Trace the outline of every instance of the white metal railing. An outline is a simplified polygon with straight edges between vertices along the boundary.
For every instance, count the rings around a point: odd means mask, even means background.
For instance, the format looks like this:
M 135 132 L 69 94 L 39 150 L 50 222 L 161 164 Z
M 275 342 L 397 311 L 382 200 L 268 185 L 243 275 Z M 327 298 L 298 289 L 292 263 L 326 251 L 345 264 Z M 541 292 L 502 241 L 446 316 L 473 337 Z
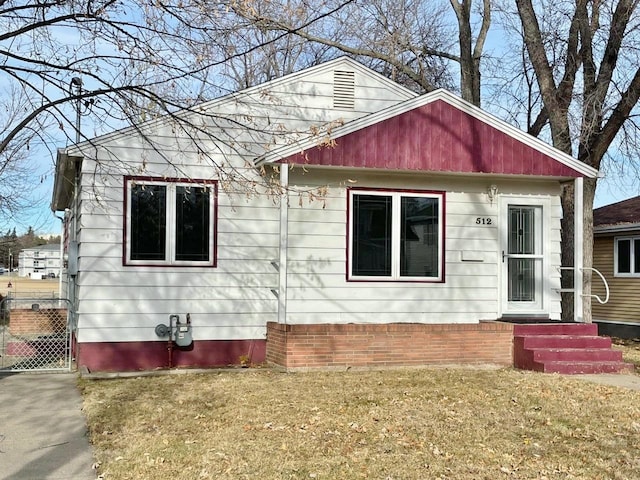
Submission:
M 600 277 L 603 282 L 605 289 L 605 299 L 603 300 L 596 294 L 589 294 L 591 295 L 584 294 L 581 296 L 585 297 L 588 296 L 594 298 L 601 304 L 606 304 L 609 300 L 610 294 L 610 290 L 607 282 L 605 278 L 600 271 L 592 267 L 582 267 L 581 270 L 590 270 L 595 273 Z M 561 288 L 556 291 L 563 292 L 574 293 L 576 288 Z M 574 267 L 558 267 L 560 271 L 565 270 L 574 270 Z

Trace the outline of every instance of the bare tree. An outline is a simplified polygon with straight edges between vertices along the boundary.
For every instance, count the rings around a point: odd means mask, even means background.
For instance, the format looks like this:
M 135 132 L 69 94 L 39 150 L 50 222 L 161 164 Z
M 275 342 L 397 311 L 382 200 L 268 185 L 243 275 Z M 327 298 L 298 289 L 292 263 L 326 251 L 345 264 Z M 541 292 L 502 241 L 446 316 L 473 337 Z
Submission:
M 324 45 L 333 51 L 352 56 L 368 66 L 418 92 L 427 92 L 439 87 L 455 89 L 456 85 L 451 76 L 451 64 L 460 64 L 460 56 L 456 52 L 456 33 L 450 21 L 450 5 L 442 1 L 404 0 L 373 0 L 361 3 L 345 2 L 341 0 L 324 0 L 313 2 L 315 8 L 335 10 L 335 14 L 303 27 L 298 19 L 290 13 L 311 8 L 305 0 L 280 0 L 269 2 L 271 9 L 256 8 L 257 2 L 247 1 L 234 4 L 234 12 L 241 18 L 262 30 L 294 35 L 314 44 Z M 466 10 L 461 9 L 461 15 L 465 15 Z
M 28 161 L 30 152 L 38 149 L 38 146 L 47 139 L 37 131 L 26 128 L 17 134 L 4 150 L 0 152 L 0 220 L 4 223 L 19 223 L 20 214 L 30 210 L 33 205 L 38 199 L 33 197 L 33 189 L 24 187 L 35 181 L 41 181 L 44 172 L 39 172 L 35 165 Z M 19 91 L 14 90 L 9 92 L 0 104 L 3 112 L 2 121 L 0 128 L 0 135 L 4 135 L 16 120 L 29 105 L 27 101 Z
M 580 0 L 573 4 L 545 2 L 536 8 L 530 0 L 516 0 L 517 7 L 529 60 L 534 70 L 542 102 L 539 116 L 547 119 L 552 140 L 555 147 L 598 169 L 617 137 L 624 135 L 627 142 L 638 135 L 630 136 L 626 133 L 639 127 L 633 114 L 640 98 L 640 52 L 638 52 L 640 19 L 637 0 L 621 0 L 617 2 L 596 2 Z M 592 211 L 597 179 L 585 181 L 584 211 L 574 213 L 584 215 L 584 265 L 591 268 L 593 260 L 593 234 Z M 570 265 L 573 233 L 570 215 L 565 215 L 563 226 L 563 261 Z M 573 189 L 568 185 L 563 195 L 564 212 L 573 212 Z M 591 272 L 585 270 L 585 294 L 591 292 Z M 591 305 L 586 296 L 584 317 L 588 322 L 591 318 Z M 562 24 L 546 21 L 551 17 L 567 19 Z
M 233 0 L 48 0 L 37 2 L 22 0 L 0 1 L 0 78 L 6 89 L 0 95 L 0 100 L 8 104 L 19 98 L 21 108 L 14 108 L 0 131 L 0 167 L 3 171 L 3 183 L 0 187 L 0 197 L 13 201 L 12 210 L 17 213 L 22 207 L 16 192 L 30 190 L 24 186 L 36 181 L 29 169 L 34 137 L 53 156 L 56 147 L 79 140 L 89 140 L 99 134 L 129 126 L 136 128 L 143 122 L 164 115 L 176 121 L 176 135 L 183 134 L 193 139 L 211 134 L 189 115 L 202 102 L 325 59 L 326 47 L 317 48 L 292 35 L 263 30 L 240 22 L 232 9 L 240 2 Z M 332 9 L 323 8 L 302 12 L 294 16 L 298 28 L 305 28 L 337 11 L 354 0 L 335 3 Z M 235 172 L 223 171 L 227 166 L 211 162 L 212 169 L 218 169 L 221 177 L 232 178 Z M 229 138 L 209 138 L 215 142 L 229 144 Z M 209 122 L 230 121 L 213 115 Z M 275 130 L 263 134 L 275 135 Z

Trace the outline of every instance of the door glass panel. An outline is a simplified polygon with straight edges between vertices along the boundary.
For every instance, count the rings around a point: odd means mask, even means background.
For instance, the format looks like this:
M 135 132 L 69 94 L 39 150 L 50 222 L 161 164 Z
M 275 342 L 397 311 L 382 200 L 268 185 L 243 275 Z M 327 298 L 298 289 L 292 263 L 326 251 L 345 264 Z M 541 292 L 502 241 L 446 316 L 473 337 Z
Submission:
M 535 259 L 519 259 L 509 258 L 509 276 L 508 291 L 509 301 L 522 302 L 531 302 L 535 301 Z
M 536 235 L 536 207 L 518 206 L 509 206 L 508 217 L 508 253 L 515 256 L 524 255 L 535 255 L 541 253 L 536 251 L 537 242 Z M 508 258 L 508 302 L 532 302 L 536 301 L 537 272 L 541 259 L 533 258 L 516 258 Z
M 535 254 L 535 211 L 533 207 L 521 207 L 509 206 L 509 254 Z

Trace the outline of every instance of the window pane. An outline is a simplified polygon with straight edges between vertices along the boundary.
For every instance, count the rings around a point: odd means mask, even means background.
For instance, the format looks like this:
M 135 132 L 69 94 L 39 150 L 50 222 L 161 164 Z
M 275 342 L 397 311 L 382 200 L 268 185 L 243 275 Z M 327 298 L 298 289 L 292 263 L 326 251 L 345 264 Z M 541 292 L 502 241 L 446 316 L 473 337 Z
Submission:
M 634 269 L 633 273 L 637 273 L 636 274 L 640 273 L 640 239 L 634 239 L 634 253 L 633 257 Z
M 535 254 L 535 207 L 525 207 L 509 206 L 509 237 L 508 250 L 509 254 Z
M 132 185 L 131 190 L 131 236 L 131 260 L 165 260 L 166 232 L 166 187 L 159 185 Z
M 631 273 L 631 240 L 625 239 L 627 240 L 617 240 L 617 269 L 618 273 Z
M 176 191 L 176 261 L 209 261 L 209 238 L 210 212 L 209 189 L 201 187 L 177 186 Z
M 352 271 L 354 276 L 391 276 L 391 233 L 392 211 L 392 198 L 388 196 L 370 195 L 353 195 L 353 217 L 352 236 L 353 262 Z
M 401 230 L 400 275 L 415 277 L 438 277 L 438 253 L 439 249 L 438 228 L 438 199 L 434 198 L 408 197 L 401 197 Z

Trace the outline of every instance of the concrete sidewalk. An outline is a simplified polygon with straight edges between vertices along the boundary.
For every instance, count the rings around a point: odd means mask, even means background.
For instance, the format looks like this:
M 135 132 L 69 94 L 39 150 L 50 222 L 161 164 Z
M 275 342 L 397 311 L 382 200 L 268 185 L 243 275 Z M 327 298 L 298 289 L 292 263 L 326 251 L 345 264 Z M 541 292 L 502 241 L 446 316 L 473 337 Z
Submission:
M 632 374 L 580 374 L 573 377 L 580 379 L 605 385 L 613 386 L 635 390 L 640 390 L 640 376 Z
M 29 373 L 11 374 L 0 373 L 0 480 L 95 480 L 97 474 L 92 470 L 93 458 L 92 452 L 86 433 L 86 422 L 81 410 L 82 402 L 80 394 L 76 387 L 76 374 L 65 373 L 57 374 L 33 374 Z

